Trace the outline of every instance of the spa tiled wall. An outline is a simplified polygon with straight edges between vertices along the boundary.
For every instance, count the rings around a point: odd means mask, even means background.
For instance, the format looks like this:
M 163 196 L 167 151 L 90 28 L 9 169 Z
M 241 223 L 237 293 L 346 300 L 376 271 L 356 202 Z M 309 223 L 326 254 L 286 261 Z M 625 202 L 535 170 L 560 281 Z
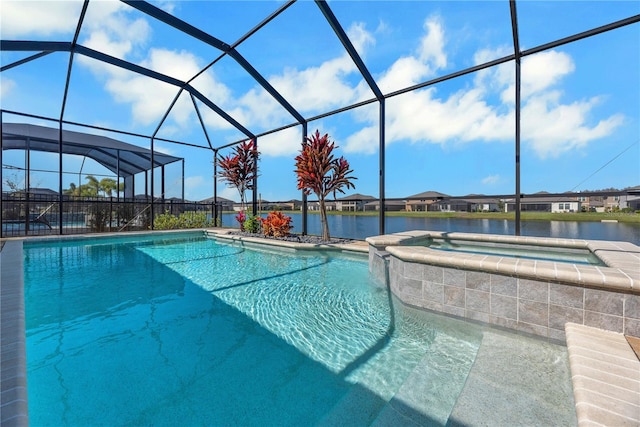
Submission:
M 640 295 L 607 290 L 587 288 L 583 286 L 520 278 L 512 276 L 404 261 L 370 246 L 370 271 L 377 280 L 384 283 L 388 280 L 393 293 L 406 304 L 452 315 L 496 325 L 557 340 L 565 340 L 564 324 L 571 322 L 640 337 Z

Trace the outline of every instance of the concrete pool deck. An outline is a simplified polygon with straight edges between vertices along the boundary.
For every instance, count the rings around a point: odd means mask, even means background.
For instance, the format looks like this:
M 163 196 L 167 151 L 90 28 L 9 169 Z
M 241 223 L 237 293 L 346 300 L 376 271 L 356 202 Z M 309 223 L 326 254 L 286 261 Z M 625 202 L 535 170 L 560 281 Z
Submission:
M 0 242 L 0 297 L 2 301 L 0 317 L 2 336 L 2 377 L 0 383 L 2 392 L 1 411 L 2 417 L 1 422 L 2 426 L 28 426 L 25 342 L 22 239 L 7 239 Z M 615 402 L 616 397 L 610 398 L 602 395 L 602 382 L 615 392 L 620 388 L 618 383 L 620 375 L 612 364 L 605 364 L 595 370 L 604 374 L 591 383 L 580 379 L 585 377 L 585 371 L 579 371 L 579 363 L 575 365 L 579 373 L 574 372 L 573 360 L 584 356 L 573 356 L 569 349 L 578 422 L 582 425 L 594 425 L 593 413 L 599 413 L 596 409 L 599 401 Z M 276 245 L 286 249 L 299 250 L 320 249 L 362 254 L 370 253 L 368 244 L 360 241 L 333 245 L 316 245 L 274 241 L 269 239 L 224 236 L 230 230 L 207 230 L 219 238 L 236 240 L 245 243 L 261 245 Z M 606 299 L 598 303 L 597 298 L 592 303 L 613 306 L 607 310 L 619 310 L 618 303 L 622 302 L 622 313 L 631 315 L 630 320 L 640 324 L 640 281 L 636 276 L 623 291 L 615 284 L 614 288 L 626 295 L 633 295 L 631 299 Z M 597 333 L 580 335 L 578 347 L 571 343 L 574 329 L 569 323 L 566 330 L 567 343 L 575 348 L 584 347 L 598 347 L 597 352 L 606 358 L 617 357 L 616 352 L 624 347 L 619 338 L 624 336 L 620 333 L 616 334 L 615 345 L 601 345 Z M 608 416 L 618 417 L 611 420 L 635 420 L 628 412 L 634 410 L 634 406 L 607 405 Z M 621 269 L 635 275 L 635 267 L 640 273 L 640 252 L 631 252 L 632 257 L 621 256 Z M 625 247 L 615 242 L 597 242 L 615 258 L 615 252 L 625 252 Z M 630 369 L 640 373 L 640 361 L 636 358 L 628 358 L 627 362 Z M 580 284 L 583 300 L 588 298 L 584 292 L 590 289 L 589 285 Z M 638 383 L 629 383 L 630 392 L 625 399 L 634 399 L 633 386 Z M 590 393 L 583 392 L 590 386 L 595 389 Z M 585 395 L 591 396 L 593 400 L 583 400 Z M 550 290 L 546 294 L 548 298 L 554 292 Z M 95 234 L 82 237 L 97 238 Z M 52 236 L 42 240 L 61 238 Z M 81 237 L 76 235 L 67 238 L 76 238 Z M 640 397 L 640 389 L 636 393 Z

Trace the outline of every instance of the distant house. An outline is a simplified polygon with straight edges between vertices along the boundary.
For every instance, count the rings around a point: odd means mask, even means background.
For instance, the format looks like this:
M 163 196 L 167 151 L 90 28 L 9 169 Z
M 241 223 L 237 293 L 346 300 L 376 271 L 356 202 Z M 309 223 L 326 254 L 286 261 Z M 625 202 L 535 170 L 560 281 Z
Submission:
M 445 194 L 434 191 L 427 191 L 413 195 L 406 198 L 405 209 L 410 212 L 415 211 L 413 212 L 436 210 L 441 210 L 432 205 L 436 202 L 451 197 Z
M 539 196 L 522 198 L 520 203 L 521 205 L 521 211 L 540 212 L 550 212 L 554 213 L 569 212 L 581 212 L 581 203 L 576 196 L 544 196 L 545 192 L 539 192 Z M 505 212 L 510 212 L 515 211 L 515 199 L 507 199 L 505 202 Z
M 325 207 L 326 211 L 335 211 L 336 209 L 336 202 L 329 201 L 325 201 Z M 310 202 L 312 201 L 308 202 L 308 210 L 313 211 L 319 211 L 319 202 L 317 201 Z
M 621 208 L 620 203 L 620 198 L 625 196 L 613 195 L 600 195 L 596 196 L 580 196 L 579 199 L 586 211 L 607 212 L 616 209 Z
M 406 201 L 398 200 L 385 200 L 385 211 L 401 211 L 405 210 Z M 366 203 L 364 206 L 364 211 L 380 211 L 380 202 L 377 200 Z
M 366 203 L 378 200 L 374 197 L 357 193 L 342 198 L 336 199 L 336 211 L 365 211 L 364 207 Z
M 46 188 L 42 188 L 30 187 L 28 192 L 24 190 L 20 190 L 8 193 L 8 196 L 13 199 L 25 199 L 28 193 L 30 200 L 49 201 L 53 201 L 58 200 L 59 193 L 53 190 Z
M 234 202 L 231 200 L 225 198 L 219 197 L 215 198 L 211 197 L 200 201 L 202 203 L 214 203 L 214 199 L 218 205 L 219 208 L 224 211 L 230 211 L 234 210 Z
M 298 210 L 302 210 L 302 204 L 303 206 L 302 200 L 294 199 L 289 200 L 284 202 L 281 202 L 283 209 L 295 211 Z
M 496 199 L 474 198 L 472 197 L 468 198 L 464 197 L 459 199 L 458 198 L 452 199 L 447 198 L 435 202 L 430 205 L 430 210 L 446 212 L 498 212 L 499 201 Z
M 626 189 L 627 193 L 628 194 L 620 196 L 620 203 L 619 207 L 622 209 L 628 208 L 632 210 L 636 211 L 640 210 L 640 186 L 637 186 Z
M 466 198 L 465 196 L 465 200 L 471 204 L 471 212 L 498 212 L 500 209 L 500 200 L 496 199 L 480 198 Z
M 591 211 L 604 212 L 604 200 L 603 196 L 579 196 L 578 199 L 581 203 L 581 209 L 587 211 Z
M 263 210 L 289 210 L 293 211 L 302 209 L 302 200 L 292 199 L 288 201 L 282 201 L 269 203 L 267 209 L 265 202 L 262 202 Z

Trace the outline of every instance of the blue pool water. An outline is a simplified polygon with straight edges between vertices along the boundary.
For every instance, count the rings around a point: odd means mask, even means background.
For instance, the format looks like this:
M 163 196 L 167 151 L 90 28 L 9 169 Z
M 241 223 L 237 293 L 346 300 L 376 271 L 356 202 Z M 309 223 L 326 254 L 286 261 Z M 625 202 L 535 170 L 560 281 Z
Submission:
M 430 239 L 426 244 L 418 244 L 418 246 L 426 246 L 432 249 L 450 252 L 456 252 L 516 258 L 547 261 L 575 264 L 605 266 L 607 265 L 595 255 L 587 249 L 553 248 L 555 247 L 536 247 L 524 245 L 510 244 L 493 244 L 459 241 L 455 241 Z
M 337 257 L 317 252 L 310 254 L 260 251 L 220 243 L 192 234 L 173 235 L 172 239 L 150 238 L 142 241 L 122 238 L 24 244 L 29 410 L 31 426 L 142 425 L 370 425 L 386 413 L 389 401 L 397 400 L 427 422 L 444 426 L 466 381 L 483 338 L 481 327 L 404 307 L 393 302 L 385 287 L 369 281 L 366 259 Z M 418 368 L 421 376 L 420 404 L 414 404 L 402 387 Z

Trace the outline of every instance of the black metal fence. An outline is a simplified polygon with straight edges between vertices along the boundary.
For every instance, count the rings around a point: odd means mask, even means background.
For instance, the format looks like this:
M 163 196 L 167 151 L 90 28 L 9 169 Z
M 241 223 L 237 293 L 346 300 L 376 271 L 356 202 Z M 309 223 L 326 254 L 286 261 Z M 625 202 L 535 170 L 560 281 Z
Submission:
M 85 197 L 63 196 L 61 201 L 57 196 L 22 193 L 3 193 L 0 216 L 0 237 L 11 237 L 45 235 L 136 231 L 153 229 L 152 222 L 158 215 L 167 213 L 177 216 L 186 212 L 196 212 L 205 213 L 208 219 L 216 218 L 216 223 L 220 225 L 222 218 L 222 207 L 214 203 L 192 202 L 171 199 L 167 200 L 138 197 L 131 199 L 111 197 Z

